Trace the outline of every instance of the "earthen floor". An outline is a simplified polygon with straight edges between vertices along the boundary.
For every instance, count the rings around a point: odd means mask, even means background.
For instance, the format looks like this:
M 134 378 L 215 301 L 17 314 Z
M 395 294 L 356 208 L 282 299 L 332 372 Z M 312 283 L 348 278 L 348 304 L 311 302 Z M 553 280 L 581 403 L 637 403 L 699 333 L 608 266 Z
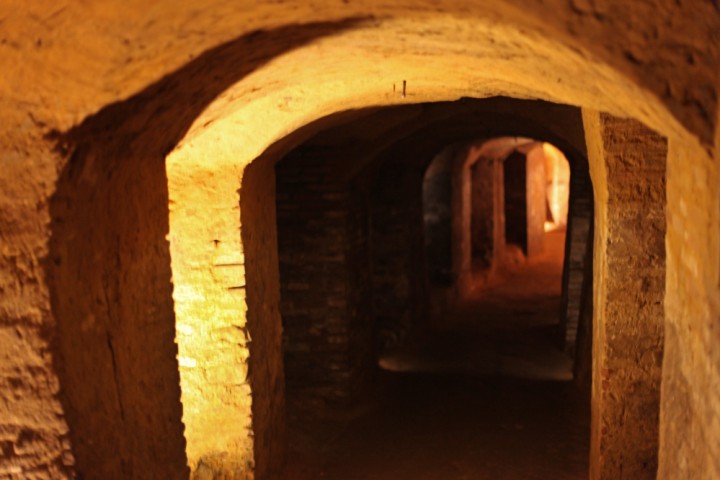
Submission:
M 368 480 L 581 480 L 587 478 L 589 441 L 589 402 L 570 381 L 571 363 L 555 346 L 553 336 L 559 308 L 562 249 L 562 234 L 547 235 L 548 246 L 546 255 L 515 270 L 504 273 L 455 309 L 438 315 L 408 346 L 383 356 L 377 399 L 373 405 L 320 442 L 307 444 L 302 436 L 291 436 L 291 452 L 285 479 Z

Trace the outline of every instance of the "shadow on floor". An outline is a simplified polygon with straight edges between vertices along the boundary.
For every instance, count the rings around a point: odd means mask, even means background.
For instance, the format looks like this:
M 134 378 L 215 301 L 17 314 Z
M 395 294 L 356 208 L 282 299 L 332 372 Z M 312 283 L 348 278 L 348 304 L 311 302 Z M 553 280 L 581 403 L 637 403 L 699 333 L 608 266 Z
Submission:
M 468 301 L 438 315 L 405 346 L 385 353 L 380 360 L 381 371 L 375 401 L 365 411 L 347 419 L 321 442 L 314 443 L 307 438 L 295 437 L 285 480 L 543 480 L 585 480 L 588 476 L 589 428 L 589 406 L 586 398 L 572 382 L 572 361 L 554 345 L 559 312 L 563 235 L 549 234 L 547 253 L 540 258 L 500 275 Z

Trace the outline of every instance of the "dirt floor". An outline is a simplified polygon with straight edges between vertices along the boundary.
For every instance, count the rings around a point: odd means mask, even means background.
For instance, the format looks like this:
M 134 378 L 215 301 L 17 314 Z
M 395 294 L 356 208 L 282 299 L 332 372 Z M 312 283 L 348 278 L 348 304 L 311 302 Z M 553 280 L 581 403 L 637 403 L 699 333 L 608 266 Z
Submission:
M 292 433 L 286 480 L 587 480 L 589 439 L 589 403 L 571 381 L 572 362 L 555 347 L 560 292 L 563 234 L 553 232 L 547 236 L 547 252 L 543 257 L 500 275 L 473 297 L 455 308 L 437 315 L 404 349 L 386 353 L 380 361 L 379 387 L 371 406 L 331 427 L 321 426 L 312 434 Z

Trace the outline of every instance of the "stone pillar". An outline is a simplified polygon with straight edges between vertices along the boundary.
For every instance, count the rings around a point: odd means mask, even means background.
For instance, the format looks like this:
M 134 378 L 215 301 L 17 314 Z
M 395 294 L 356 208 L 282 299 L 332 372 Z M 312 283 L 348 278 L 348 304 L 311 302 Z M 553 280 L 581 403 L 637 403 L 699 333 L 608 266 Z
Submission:
M 470 170 L 467 166 L 467 160 L 469 153 L 469 147 L 463 147 L 456 155 L 452 162 L 451 175 L 451 200 L 452 222 L 452 256 L 453 274 L 458 291 L 462 297 L 466 288 L 470 286 L 469 278 L 471 271 L 472 248 L 470 231 L 471 225 L 471 190 L 472 186 Z
M 540 255 L 544 250 L 544 240 L 545 236 L 544 225 L 547 218 L 547 177 L 545 165 L 545 157 L 542 148 L 535 148 L 528 153 L 526 161 L 526 181 L 527 221 L 526 225 L 527 231 L 527 256 L 530 258 Z
M 251 388 L 248 379 L 248 363 L 250 338 L 248 326 L 245 254 L 241 240 L 240 197 L 238 193 L 243 165 L 213 165 L 193 164 L 184 157 L 185 153 L 181 150 L 168 157 L 167 167 L 170 203 L 170 240 L 180 379 L 188 462 L 195 477 L 202 478 L 235 478 L 243 480 L 253 478 L 254 450 Z
M 663 353 L 665 270 L 665 171 L 667 148 L 663 138 L 636 121 L 616 118 L 606 114 L 583 111 L 595 199 L 594 296 L 591 474 L 593 480 L 631 480 L 654 479 L 657 473 L 658 435 L 661 366 Z
M 471 227 L 472 261 L 474 266 L 486 269 L 492 267 L 495 248 L 494 244 L 495 232 L 495 202 L 496 198 L 495 189 L 494 163 L 491 158 L 481 157 L 471 166 L 471 184 L 472 188 L 471 195 Z
M 666 313 L 665 350 L 663 366 L 659 470 L 658 479 L 664 480 L 685 479 L 720 479 L 720 347 L 720 218 L 719 200 L 720 130 L 718 130 L 715 158 L 693 141 L 687 143 L 671 140 L 669 145 L 667 186 L 668 208 Z

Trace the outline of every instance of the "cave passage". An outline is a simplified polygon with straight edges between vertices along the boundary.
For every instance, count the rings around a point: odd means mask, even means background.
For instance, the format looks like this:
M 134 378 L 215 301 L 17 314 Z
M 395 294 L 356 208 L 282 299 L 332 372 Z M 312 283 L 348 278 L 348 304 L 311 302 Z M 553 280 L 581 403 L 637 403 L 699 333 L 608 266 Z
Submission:
M 287 478 L 444 480 L 451 479 L 587 479 L 589 438 L 589 400 L 572 382 L 572 360 L 557 348 L 554 341 L 560 304 L 564 231 L 546 232 L 546 250 L 542 255 L 496 277 L 476 294 L 453 307 L 438 313 L 401 348 L 391 349 L 381 356 L 380 363 L 383 368 L 371 405 L 334 430 L 328 429 L 324 442 L 296 450 L 291 458 Z
M 589 181 L 571 197 L 570 164 L 561 150 L 541 139 L 519 136 L 495 136 L 478 134 L 477 124 L 465 120 L 480 104 L 496 111 L 485 119 L 490 122 L 516 104 L 502 100 L 497 103 L 455 104 L 374 112 L 309 139 L 286 154 L 275 166 L 278 249 L 286 400 L 290 449 L 285 479 L 531 479 L 587 479 L 590 432 L 589 386 L 574 381 L 575 351 L 567 346 L 577 338 L 568 332 L 567 297 L 584 293 L 567 290 L 571 267 L 564 264 L 573 254 L 565 239 L 573 239 L 583 261 L 590 227 L 570 220 L 591 213 L 568 204 L 590 194 Z M 503 129 L 532 131 L 522 119 L 508 113 Z M 573 261 L 576 284 L 592 274 L 584 262 Z M 576 155 L 574 172 L 587 176 L 587 160 Z M 541 104 L 536 116 L 542 121 L 545 107 Z M 575 111 L 561 111 L 572 120 Z M 456 133 L 469 124 L 468 133 Z
M 153 2 L 150 8 L 119 0 L 95 2 L 5 0 L 0 10 L 2 62 L 0 172 L 0 478 L 102 479 L 126 478 L 259 480 L 340 478 L 451 479 L 489 478 L 627 480 L 720 479 L 720 180 L 720 5 L 717 0 L 591 1 L 269 1 Z

